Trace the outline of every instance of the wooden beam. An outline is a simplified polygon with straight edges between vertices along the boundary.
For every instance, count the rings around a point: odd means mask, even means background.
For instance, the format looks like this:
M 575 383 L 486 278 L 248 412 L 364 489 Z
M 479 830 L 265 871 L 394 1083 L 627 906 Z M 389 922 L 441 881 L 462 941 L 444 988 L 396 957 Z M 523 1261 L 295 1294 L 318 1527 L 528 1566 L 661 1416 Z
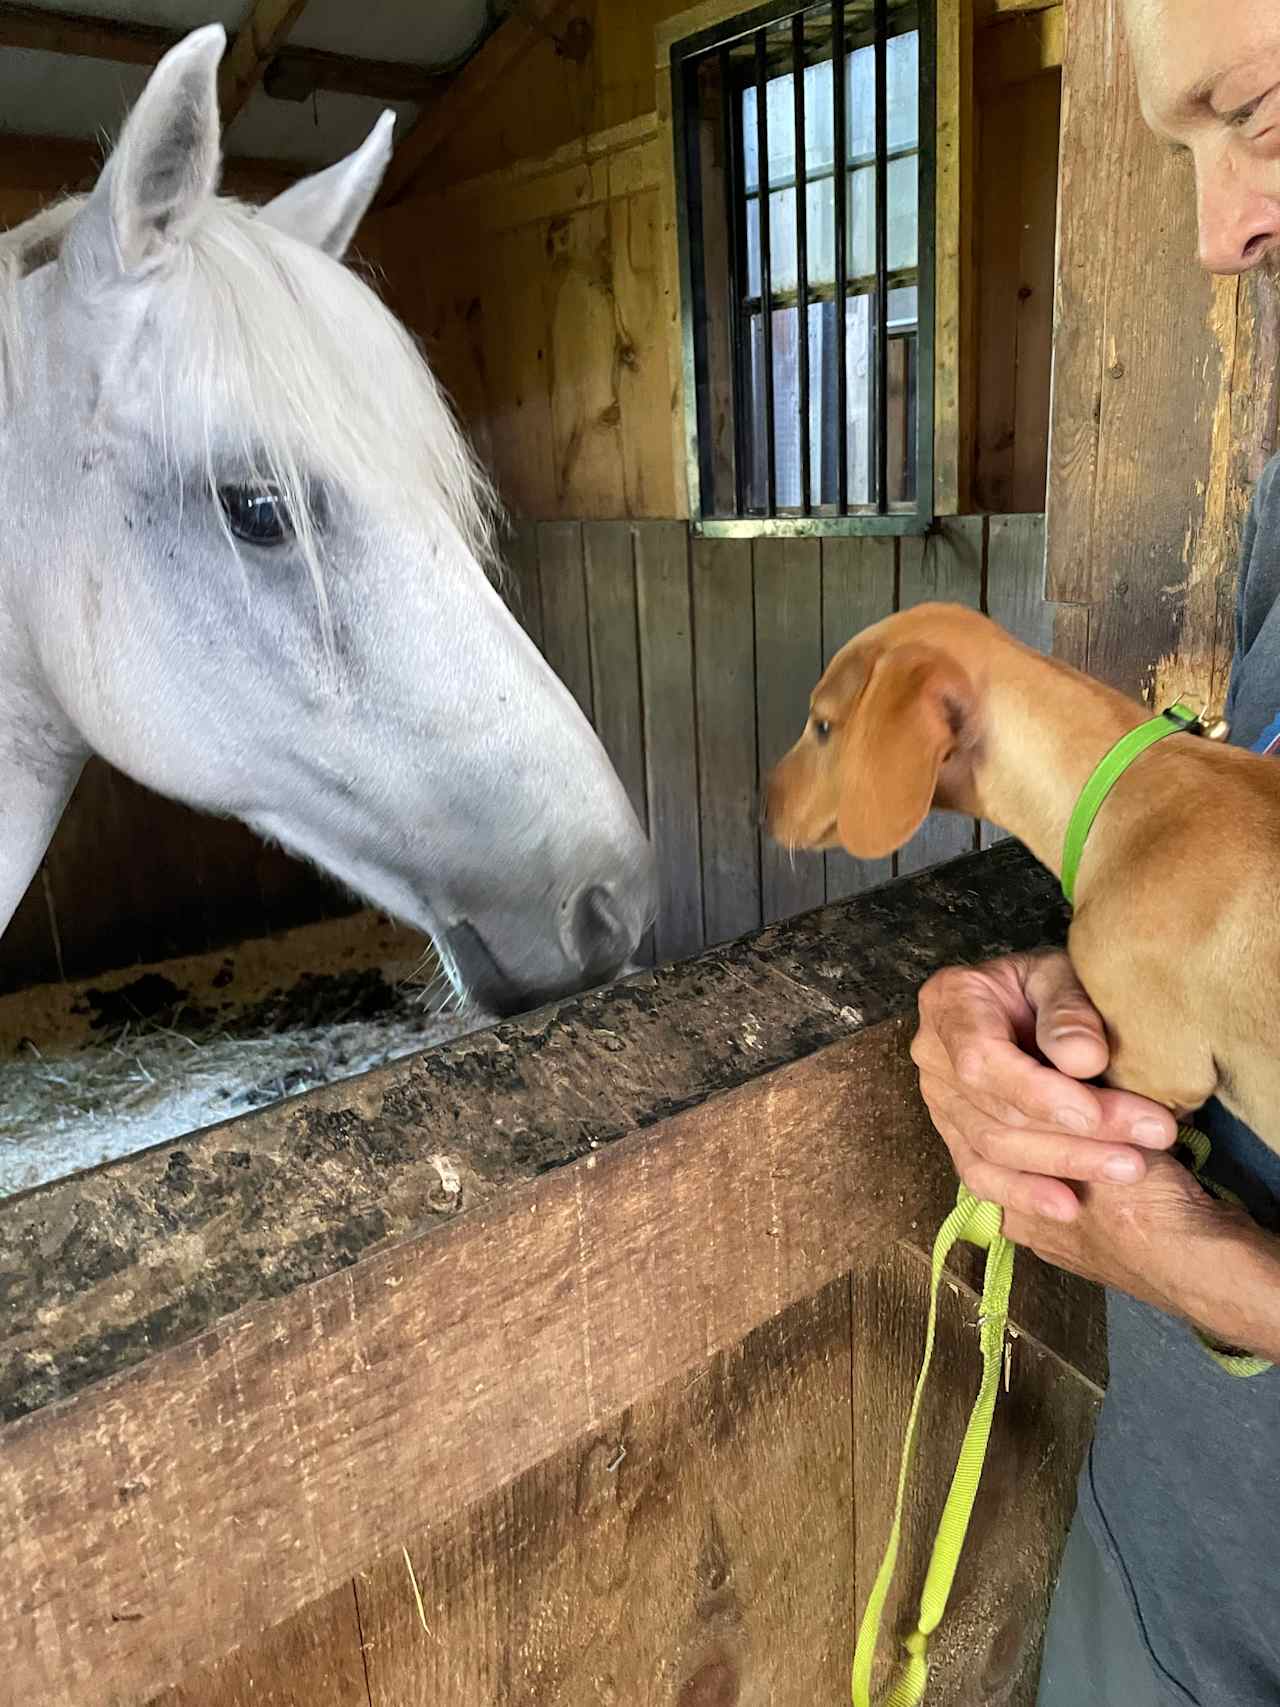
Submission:
M 1048 9 L 1061 4 L 1061 0 L 975 0 L 974 19 L 976 26 L 980 28 L 1012 16 L 1024 16 Z
M 937 966 L 1061 939 L 1062 908 L 1051 877 L 1014 844 L 457 1042 L 429 1054 L 0 1204 L 0 1272 L 7 1286 L 0 1347 L 0 1505 L 0 1668 L 14 1696 L 50 1707 L 121 1707 L 146 1699 L 312 1602 L 412 1532 L 467 1506 L 912 1230 L 932 1224 L 954 1191 L 946 1150 L 930 1135 L 907 1052 L 918 982 Z
M 101 145 L 88 139 L 0 134 L 0 182 L 9 193 L 30 191 L 33 211 L 42 202 L 61 193 L 90 188 L 100 172 L 104 157 Z M 263 201 L 281 192 L 310 169 L 293 163 L 246 157 L 230 157 L 225 163 L 221 181 L 224 192 L 248 201 Z
M 228 127 L 247 104 L 272 58 L 283 43 L 304 7 L 306 0 L 253 0 L 251 11 L 229 46 L 219 71 L 219 104 L 223 124 Z
M 977 87 L 985 97 L 1004 87 L 1028 80 L 1047 70 L 1059 69 L 1062 65 L 1065 33 L 1063 5 L 1059 3 L 1038 11 L 1002 17 L 981 35 L 981 51 L 977 56 Z
M 0 47 L 19 48 L 151 67 L 185 33 L 156 26 L 48 10 L 0 1 Z M 307 48 L 286 46 L 271 57 L 264 80 L 269 92 L 284 100 L 309 97 L 313 90 L 360 95 L 389 102 L 425 102 L 441 94 L 450 77 L 411 63 L 357 59 Z
M 497 90 L 534 48 L 547 39 L 548 27 L 571 5 L 571 0 L 526 0 L 519 11 L 505 19 L 453 79 L 445 92 L 425 109 L 394 153 L 377 205 L 388 206 L 403 198 L 444 142 L 494 98 Z
M 973 109 L 973 11 L 967 0 L 939 0 L 936 9 L 937 41 L 935 327 L 935 514 L 946 516 L 968 511 L 972 455 L 974 322 L 976 299 L 973 281 L 975 151 Z

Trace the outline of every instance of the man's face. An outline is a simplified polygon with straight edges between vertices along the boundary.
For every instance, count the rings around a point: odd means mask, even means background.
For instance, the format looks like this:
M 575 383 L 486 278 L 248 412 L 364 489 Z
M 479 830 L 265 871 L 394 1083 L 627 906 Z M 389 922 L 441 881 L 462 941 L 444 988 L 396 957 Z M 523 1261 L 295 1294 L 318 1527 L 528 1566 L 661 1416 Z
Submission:
M 1280 263 L 1280 0 L 1125 0 L 1126 20 L 1137 71 L 1138 89 L 1145 120 L 1157 136 L 1193 159 L 1196 178 L 1200 260 L 1207 270 L 1232 275 L 1262 264 L 1275 271 Z

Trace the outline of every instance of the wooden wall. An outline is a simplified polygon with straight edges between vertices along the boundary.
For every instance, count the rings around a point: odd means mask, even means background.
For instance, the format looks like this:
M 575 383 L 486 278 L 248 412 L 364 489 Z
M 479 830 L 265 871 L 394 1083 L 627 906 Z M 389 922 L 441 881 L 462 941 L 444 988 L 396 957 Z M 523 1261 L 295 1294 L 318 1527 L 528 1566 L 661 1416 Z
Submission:
M 654 947 L 658 960 L 674 958 L 956 855 L 979 846 L 979 827 L 952 815 L 934 815 L 895 860 L 857 862 L 842 854 L 791 858 L 759 833 L 756 806 L 761 776 L 797 738 L 806 720 L 809 693 L 829 657 L 859 629 L 897 609 L 937 597 L 985 609 L 1032 644 L 1049 649 L 1054 615 L 1044 603 L 1042 517 L 956 517 L 926 539 L 702 540 L 680 522 L 551 522 L 518 526 L 509 553 L 525 625 L 594 723 L 659 853 L 660 900 Z
M 1241 523 L 1253 482 L 1274 448 L 1280 355 L 1280 297 L 1254 277 L 1211 280 L 1198 268 L 1192 166 L 1159 145 L 1141 122 L 1117 0 L 1071 7 L 1063 73 L 1062 210 L 1058 258 L 1048 525 L 1049 596 L 1072 607 L 1060 645 L 1077 664 L 1159 704 L 1185 691 L 1220 705 L 1231 655 L 1235 559 Z
M 579 64 L 556 55 L 550 41 L 536 47 L 485 111 L 462 122 L 406 200 L 368 220 L 360 238 L 396 310 L 419 335 L 510 508 L 527 519 L 687 515 L 680 397 L 678 288 L 668 92 L 656 63 L 680 13 L 682 31 L 733 10 L 721 0 L 708 0 L 691 15 L 670 0 L 595 0 L 575 10 L 595 24 L 593 51 Z M 976 30 L 962 0 L 944 0 L 947 86 L 940 110 L 958 110 L 939 137 L 940 247 L 948 259 L 939 274 L 939 415 L 959 412 L 939 436 L 940 509 L 1024 513 L 1043 509 L 1046 464 L 1062 7 L 997 19 Z

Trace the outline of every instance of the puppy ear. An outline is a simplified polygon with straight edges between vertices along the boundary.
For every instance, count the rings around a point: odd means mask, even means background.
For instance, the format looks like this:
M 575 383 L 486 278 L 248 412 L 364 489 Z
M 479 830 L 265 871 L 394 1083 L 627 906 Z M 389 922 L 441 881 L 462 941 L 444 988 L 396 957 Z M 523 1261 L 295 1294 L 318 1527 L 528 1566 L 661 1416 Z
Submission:
M 908 842 L 931 808 L 941 766 L 957 747 L 974 702 L 973 688 L 965 672 L 941 650 L 920 643 L 909 643 L 886 650 L 876 661 L 842 740 L 837 828 L 842 845 L 857 858 L 882 858 Z

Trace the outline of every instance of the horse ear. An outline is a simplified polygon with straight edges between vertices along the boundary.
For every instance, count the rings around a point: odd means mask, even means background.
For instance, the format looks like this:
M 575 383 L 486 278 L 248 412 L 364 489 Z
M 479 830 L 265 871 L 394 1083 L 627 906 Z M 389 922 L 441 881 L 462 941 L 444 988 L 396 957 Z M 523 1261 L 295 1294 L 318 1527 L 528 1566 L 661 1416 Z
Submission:
M 300 180 L 263 207 L 257 216 L 272 226 L 341 259 L 377 192 L 391 155 L 395 113 L 389 109 L 382 114 L 362 147 L 330 168 Z
M 192 32 L 161 58 L 126 121 L 121 136 L 69 237 L 68 259 L 86 266 L 99 278 L 121 273 L 135 277 L 153 270 L 174 252 L 207 202 L 216 192 L 220 160 L 217 70 L 226 45 L 226 30 L 218 23 Z

